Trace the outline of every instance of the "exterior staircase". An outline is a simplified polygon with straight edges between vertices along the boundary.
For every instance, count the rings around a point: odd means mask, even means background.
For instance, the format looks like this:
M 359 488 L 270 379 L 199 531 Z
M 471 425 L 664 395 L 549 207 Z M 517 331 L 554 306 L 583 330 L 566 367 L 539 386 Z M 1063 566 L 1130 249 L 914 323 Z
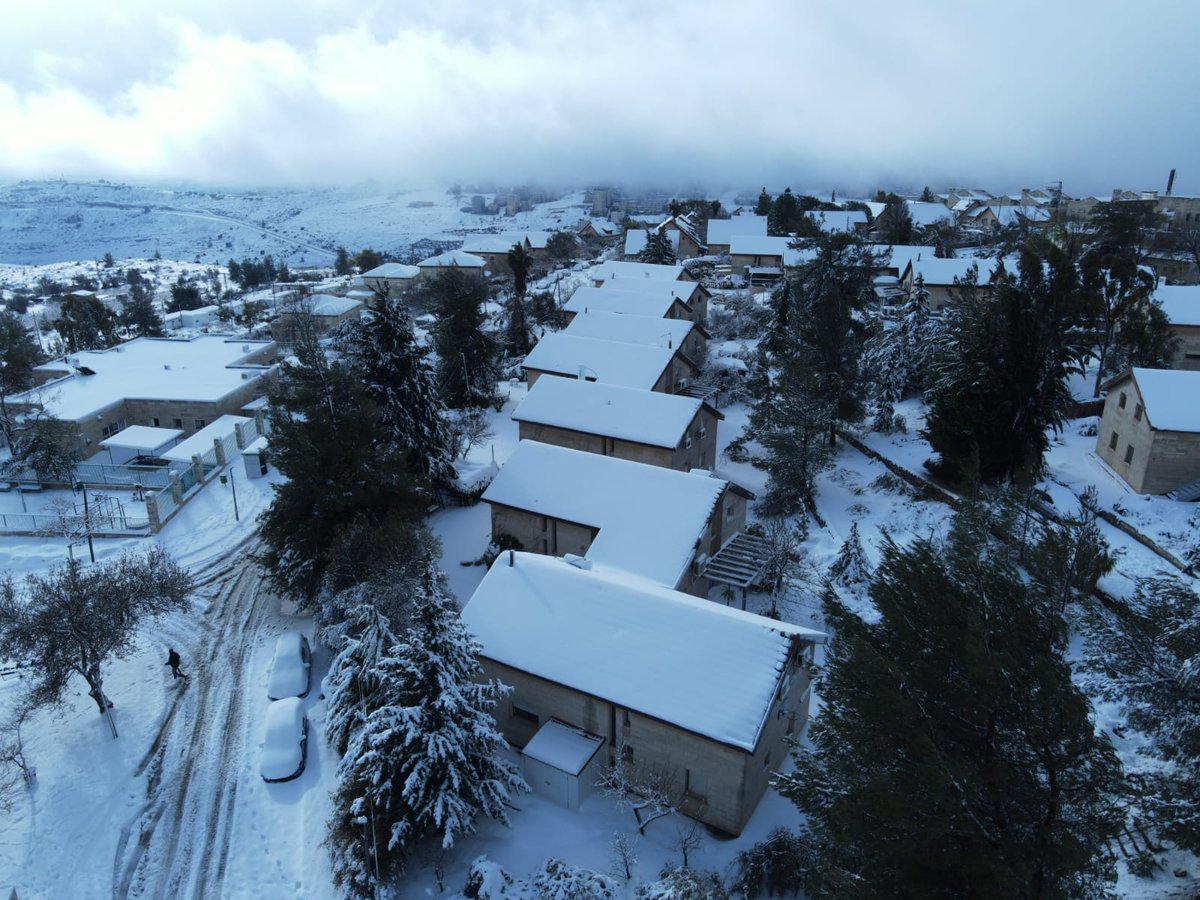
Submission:
M 1165 496 L 1169 499 L 1184 502 L 1192 502 L 1200 500 L 1200 479 L 1192 482 L 1185 484 L 1169 492 Z
M 762 538 L 739 531 L 725 543 L 715 555 L 708 560 L 701 572 L 702 576 L 713 582 L 746 589 L 759 581 L 767 554 L 766 542 Z

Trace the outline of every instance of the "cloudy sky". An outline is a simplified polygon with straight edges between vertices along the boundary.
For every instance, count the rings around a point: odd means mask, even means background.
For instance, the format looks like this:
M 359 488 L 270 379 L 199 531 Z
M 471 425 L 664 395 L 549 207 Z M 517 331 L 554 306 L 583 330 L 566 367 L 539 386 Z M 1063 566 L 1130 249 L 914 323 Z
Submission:
M 1200 193 L 1200 20 L 1194 0 L 725 0 L 509 0 L 362 1 L 354 0 L 42 0 L 0 0 L 0 176 L 178 180 L 219 184 L 431 183 L 485 179 L 559 184 L 608 180 L 722 187 L 867 188 L 967 184 L 1010 190 L 1061 179 L 1068 193 L 1106 192 L 1114 187 L 1163 189 L 1169 168 L 1178 167 L 1177 192 Z

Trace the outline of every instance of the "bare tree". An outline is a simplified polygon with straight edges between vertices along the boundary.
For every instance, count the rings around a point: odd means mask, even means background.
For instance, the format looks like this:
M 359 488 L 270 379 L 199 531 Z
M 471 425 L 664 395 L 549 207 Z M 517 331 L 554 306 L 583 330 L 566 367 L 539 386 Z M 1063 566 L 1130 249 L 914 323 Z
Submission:
M 36 777 L 36 771 L 25 755 L 21 729 L 33 709 L 28 704 L 22 703 L 1 730 L 5 736 L 0 745 L 0 811 L 10 812 L 21 789 L 31 787 Z
M 633 868 L 637 862 L 636 847 L 625 832 L 614 832 L 610 845 L 612 856 L 614 874 L 622 875 L 627 881 L 633 878 Z
M 465 460 L 472 448 L 485 442 L 494 436 L 491 420 L 486 410 L 477 406 L 460 410 L 450 411 L 448 425 L 457 457 Z
M 124 553 L 118 560 L 86 566 L 74 559 L 44 574 L 29 574 L 21 591 L 10 575 L 0 583 L 0 655 L 31 665 L 35 679 L 26 699 L 32 707 L 60 704 L 69 682 L 76 674 L 85 680 L 100 713 L 107 716 L 115 737 L 117 733 L 110 714 L 112 703 L 103 690 L 102 666 L 110 657 L 123 657 L 133 651 L 138 623 L 185 606 L 193 585 L 192 576 L 159 547 L 143 555 Z
M 599 783 L 609 797 L 613 799 L 619 809 L 633 811 L 639 833 L 644 835 L 646 827 L 654 821 L 676 812 L 671 786 L 674 780 L 672 772 L 667 766 L 649 767 L 634 767 L 620 757 L 606 772 Z

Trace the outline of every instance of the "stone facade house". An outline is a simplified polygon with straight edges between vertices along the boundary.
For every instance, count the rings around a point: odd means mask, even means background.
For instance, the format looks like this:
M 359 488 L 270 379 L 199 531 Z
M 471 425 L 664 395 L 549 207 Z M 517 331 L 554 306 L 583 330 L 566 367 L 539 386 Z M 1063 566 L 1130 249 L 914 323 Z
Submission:
M 767 217 L 751 214 L 737 214 L 728 219 L 709 219 L 707 226 L 707 242 L 710 253 L 716 255 L 729 254 L 733 237 L 742 236 L 752 237 L 756 236 L 763 237 L 767 236 Z
M 1195 401 L 1200 389 L 1200 372 L 1133 368 L 1114 378 L 1106 386 L 1107 394 L 1097 437 L 1096 454 L 1138 493 L 1164 493 L 1200 479 L 1200 405 Z
M 355 282 L 355 288 L 392 297 L 396 297 L 420 276 L 420 269 L 416 266 L 392 262 L 383 264 L 361 274 Z
M 688 319 L 667 318 L 593 310 L 573 317 L 562 333 L 570 335 L 655 346 L 663 346 L 680 351 L 683 358 L 698 370 L 700 362 L 706 357 L 709 334 L 703 327 L 694 324 Z
M 578 379 L 549 376 L 541 378 L 511 416 L 518 424 L 519 438 L 682 471 L 707 468 L 715 464 L 717 449 L 717 422 L 724 419 L 723 414 L 699 399 L 621 387 Z
M 956 283 L 966 278 L 973 266 L 978 268 L 978 290 L 990 292 L 989 281 L 998 262 L 986 259 L 949 259 L 927 258 L 923 256 L 919 259 L 910 259 L 900 277 L 900 287 L 910 296 L 917 278 L 921 278 L 929 295 L 928 305 L 930 310 L 936 312 L 955 302 L 954 294 L 959 290 Z M 1015 264 L 1008 269 L 1015 272 Z
M 447 269 L 458 269 L 484 278 L 491 273 L 487 270 L 485 261 L 482 257 L 460 250 L 452 250 L 420 261 L 417 265 L 422 277 L 429 278 L 435 277 L 441 272 Z
M 345 321 L 359 319 L 364 308 L 364 302 L 358 299 L 324 294 L 318 294 L 304 299 L 296 309 L 282 312 L 270 324 L 272 338 L 279 343 L 295 344 L 304 330 L 310 329 L 317 338 L 325 337 Z
M 211 334 L 188 339 L 139 338 L 102 351 L 81 351 L 36 367 L 36 373 L 46 381 L 32 390 L 7 398 L 13 410 L 40 408 L 61 419 L 75 422 L 78 428 L 78 446 L 85 456 L 95 453 L 101 442 L 134 425 L 178 429 L 186 438 L 223 415 L 238 415 L 246 404 L 266 394 L 275 375 L 279 346 L 273 341 L 229 339 Z
M 543 374 L 585 378 L 603 383 L 673 394 L 683 390 L 698 373 L 698 369 L 681 348 L 634 343 L 556 332 L 544 334 L 522 363 L 530 389 Z
M 1200 370 L 1200 285 L 1159 285 L 1154 296 L 1161 305 L 1178 340 L 1178 346 L 1170 367 L 1175 369 Z
M 516 537 L 522 549 L 553 556 L 572 554 L 623 570 L 674 589 L 705 596 L 711 584 L 700 574 L 705 562 L 743 529 L 749 492 L 706 471 L 679 472 L 656 466 L 523 439 L 481 497 L 491 505 L 492 534 Z
M 740 834 L 788 751 L 787 738 L 798 736 L 808 717 L 814 647 L 826 638 L 822 633 L 701 600 L 604 566 L 517 552 L 499 556 L 461 614 L 480 644 L 484 678 L 499 678 L 514 690 L 493 712 L 501 731 L 512 745 L 524 748 L 547 722 L 558 722 L 598 739 L 608 764 L 619 764 L 631 780 L 650 777 L 663 781 L 680 811 L 725 833 Z

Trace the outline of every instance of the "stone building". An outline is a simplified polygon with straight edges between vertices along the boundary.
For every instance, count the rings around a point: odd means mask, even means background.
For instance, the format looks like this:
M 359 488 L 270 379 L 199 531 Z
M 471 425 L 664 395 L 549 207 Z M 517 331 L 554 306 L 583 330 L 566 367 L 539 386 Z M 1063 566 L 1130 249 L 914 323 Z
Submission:
M 1097 437 L 1096 454 L 1138 493 L 1165 493 L 1200 479 L 1200 405 L 1195 401 L 1200 389 L 1200 372 L 1133 368 L 1112 379 L 1106 386 L 1107 394 Z

